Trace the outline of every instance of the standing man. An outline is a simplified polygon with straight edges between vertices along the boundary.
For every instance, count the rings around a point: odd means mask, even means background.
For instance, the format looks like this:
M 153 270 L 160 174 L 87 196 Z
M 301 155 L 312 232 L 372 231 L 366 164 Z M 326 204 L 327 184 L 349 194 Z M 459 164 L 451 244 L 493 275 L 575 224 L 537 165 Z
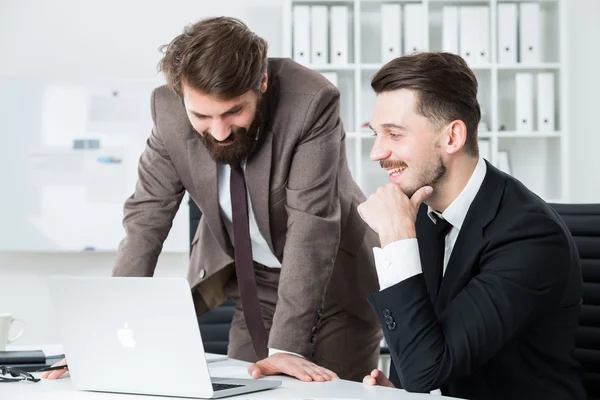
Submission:
M 381 188 L 359 207 L 359 212 L 368 225 L 378 233 L 382 249 L 374 249 L 381 291 L 370 297 L 370 302 L 380 319 L 393 361 L 389 380 L 377 369 L 364 379 L 365 384 L 401 387 L 409 391 L 427 392 L 439 389 L 447 395 L 471 399 L 585 399 L 580 368 L 573 356 L 581 300 L 582 280 L 578 254 L 572 237 L 556 212 L 517 180 L 497 170 L 478 156 L 477 128 L 480 118 L 476 77 L 461 57 L 447 53 L 424 53 L 395 59 L 384 66 L 371 81 L 377 96 L 371 127 L 377 136 L 370 157 L 389 173 L 391 183 Z
M 250 376 L 285 373 L 305 381 L 326 381 L 336 376 L 357 381 L 377 365 L 381 335 L 378 320 L 365 299 L 378 288 L 372 250 L 377 238 L 362 222 L 355 209 L 365 198 L 350 175 L 345 154 L 345 135 L 339 115 L 339 91 L 321 75 L 287 59 L 267 59 L 267 43 L 238 19 L 213 17 L 190 25 L 166 47 L 160 66 L 168 85 L 155 89 L 151 101 L 154 128 L 139 162 L 139 177 L 134 194 L 126 201 L 124 221 L 126 236 L 119 248 L 113 276 L 152 276 L 162 246 L 186 190 L 203 213 L 194 239 L 188 276 L 198 316 L 232 298 L 237 300 L 231 329 L 228 356 L 256 363 L 249 368 Z

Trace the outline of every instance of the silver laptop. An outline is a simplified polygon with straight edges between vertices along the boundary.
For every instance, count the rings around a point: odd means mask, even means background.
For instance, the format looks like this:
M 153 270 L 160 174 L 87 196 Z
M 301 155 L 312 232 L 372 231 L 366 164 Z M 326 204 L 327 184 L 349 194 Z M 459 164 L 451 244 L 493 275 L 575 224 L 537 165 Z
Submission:
M 265 380 L 214 378 L 210 376 L 188 282 L 184 279 L 146 278 L 84 278 L 62 277 L 48 280 L 52 300 L 56 313 L 71 377 L 74 387 L 80 390 L 201 398 L 218 398 L 274 388 L 281 385 L 281 381 Z

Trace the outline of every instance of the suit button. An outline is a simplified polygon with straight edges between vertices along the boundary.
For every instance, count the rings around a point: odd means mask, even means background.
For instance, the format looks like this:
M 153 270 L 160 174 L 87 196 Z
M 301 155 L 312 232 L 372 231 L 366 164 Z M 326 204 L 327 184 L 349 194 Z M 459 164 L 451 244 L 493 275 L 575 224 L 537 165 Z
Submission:
M 318 332 L 318 328 L 315 326 L 314 326 L 311 331 L 313 335 L 317 333 Z
M 390 323 L 392 324 L 388 324 L 388 329 L 392 331 L 396 329 L 396 323 L 394 322 Z
M 391 313 L 389 309 L 384 309 L 383 312 L 383 316 L 386 317 L 391 316 Z
M 386 316 L 384 319 L 387 325 L 388 323 L 388 325 L 394 322 L 393 318 L 390 316 Z
M 203 279 L 205 277 L 206 273 L 207 272 L 203 269 L 201 269 L 200 272 L 200 279 Z
M 322 307 L 318 309 L 317 312 L 317 313 L 320 318 L 323 314 L 323 309 Z
M 311 342 L 309 343 L 314 343 L 315 339 L 315 337 L 311 335 L 309 341 Z

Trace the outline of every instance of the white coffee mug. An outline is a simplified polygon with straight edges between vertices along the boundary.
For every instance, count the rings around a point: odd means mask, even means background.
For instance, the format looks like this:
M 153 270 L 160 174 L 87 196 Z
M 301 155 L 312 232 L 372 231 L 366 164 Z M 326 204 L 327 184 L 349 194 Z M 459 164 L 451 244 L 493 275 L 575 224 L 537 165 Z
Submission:
M 22 320 L 13 318 L 11 314 L 7 313 L 0 313 L 0 351 L 6 351 L 6 345 L 16 340 L 21 337 L 24 332 L 25 328 L 25 322 Z M 13 322 L 18 322 L 22 324 L 21 330 L 17 334 L 11 338 L 9 338 L 9 332 Z

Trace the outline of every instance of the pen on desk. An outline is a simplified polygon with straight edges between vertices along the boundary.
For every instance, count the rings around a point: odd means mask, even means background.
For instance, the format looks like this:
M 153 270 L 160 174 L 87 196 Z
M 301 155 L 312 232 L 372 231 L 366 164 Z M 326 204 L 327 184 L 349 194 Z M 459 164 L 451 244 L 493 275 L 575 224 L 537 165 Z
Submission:
M 67 369 L 68 371 L 68 365 L 57 365 L 59 366 L 54 366 L 42 368 L 36 371 L 37 372 L 42 372 L 58 370 Z

